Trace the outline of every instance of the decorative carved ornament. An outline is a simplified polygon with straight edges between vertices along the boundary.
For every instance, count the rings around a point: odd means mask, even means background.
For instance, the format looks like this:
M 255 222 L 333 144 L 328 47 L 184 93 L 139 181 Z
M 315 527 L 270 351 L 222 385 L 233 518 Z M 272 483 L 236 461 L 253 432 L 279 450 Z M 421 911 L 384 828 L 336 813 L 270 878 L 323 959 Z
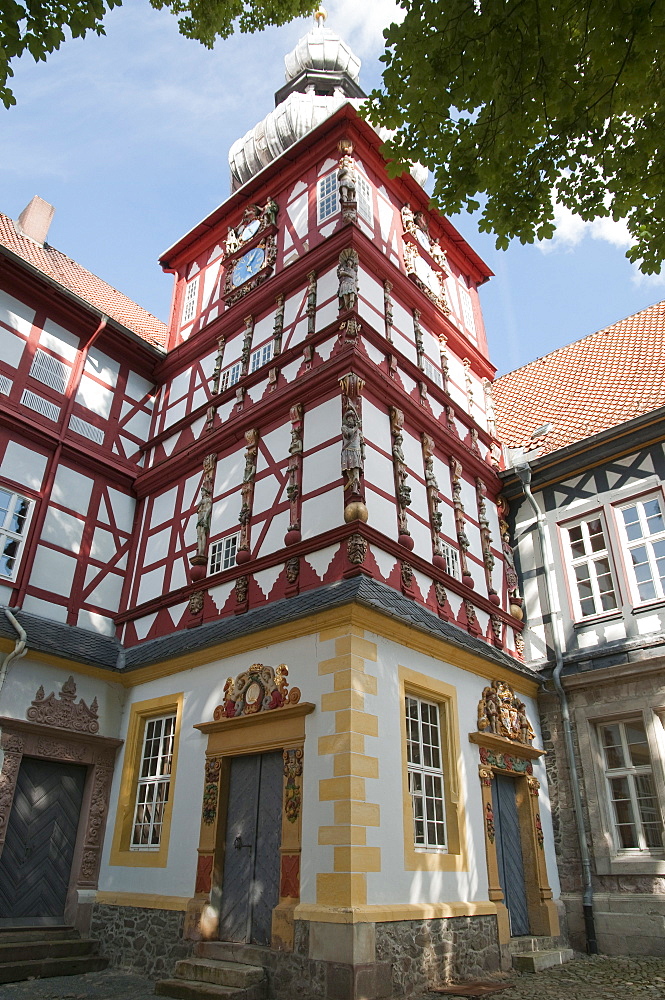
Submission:
M 516 697 L 514 691 L 507 683 L 495 679 L 483 691 L 482 697 L 478 705 L 478 731 L 488 732 L 515 742 L 531 746 L 535 734 L 527 717 L 525 704 Z
M 284 810 L 289 823 L 295 823 L 300 815 L 302 796 L 301 787 L 297 780 L 303 773 L 303 748 L 289 748 L 283 751 L 283 770 L 286 781 L 284 797 Z
M 281 664 L 276 668 L 257 663 L 252 665 L 248 670 L 241 673 L 234 679 L 228 678 L 225 685 L 223 703 L 216 707 L 213 716 L 215 721 L 258 713 L 297 704 L 301 696 L 300 688 L 294 687 L 289 691 L 287 682 L 288 668 L 286 664 Z
M 71 674 L 56 699 L 55 691 L 45 697 L 43 685 L 39 688 L 31 705 L 25 714 L 29 721 L 94 735 L 99 731 L 97 698 L 89 708 L 83 699 L 76 703 L 76 685 Z
M 481 781 L 491 768 L 495 768 L 521 774 L 525 774 L 531 776 L 533 773 L 533 766 L 531 760 L 519 757 L 514 757 L 510 754 L 499 752 L 495 752 L 484 747 L 480 748 L 479 756 L 484 769 L 481 773 Z
M 202 810 L 202 816 L 203 822 L 207 825 L 211 825 L 215 820 L 217 813 L 219 781 L 221 770 L 221 760 L 213 758 L 206 761 L 205 768 L 205 779 Z
M 363 563 L 367 554 L 368 548 L 368 544 L 366 539 L 358 533 L 355 533 L 347 539 L 347 553 L 349 561 L 355 565 L 359 565 Z

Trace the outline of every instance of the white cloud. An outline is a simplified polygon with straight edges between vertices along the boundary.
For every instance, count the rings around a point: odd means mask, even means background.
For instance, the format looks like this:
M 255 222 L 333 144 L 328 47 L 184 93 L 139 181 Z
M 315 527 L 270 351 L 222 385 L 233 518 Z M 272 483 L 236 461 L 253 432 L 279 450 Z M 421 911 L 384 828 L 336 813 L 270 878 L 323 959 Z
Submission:
M 625 253 L 633 242 L 624 219 L 616 221 L 608 217 L 598 218 L 590 222 L 585 221 L 568 209 L 557 203 L 554 208 L 554 217 L 556 232 L 551 240 L 538 241 L 536 245 L 544 255 L 560 252 L 573 252 L 587 238 L 607 243 Z M 639 269 L 638 264 L 631 264 L 631 282 L 637 286 L 665 286 L 665 272 L 658 275 L 645 275 Z
M 537 243 L 538 248 L 546 254 L 563 250 L 570 250 L 579 245 L 587 235 L 593 239 L 605 241 L 616 247 L 626 249 L 630 246 L 631 240 L 624 219 L 616 222 L 610 218 L 599 218 L 590 222 L 586 222 L 567 208 L 557 203 L 554 207 L 554 220 L 556 228 L 555 234 L 551 240 L 544 240 Z

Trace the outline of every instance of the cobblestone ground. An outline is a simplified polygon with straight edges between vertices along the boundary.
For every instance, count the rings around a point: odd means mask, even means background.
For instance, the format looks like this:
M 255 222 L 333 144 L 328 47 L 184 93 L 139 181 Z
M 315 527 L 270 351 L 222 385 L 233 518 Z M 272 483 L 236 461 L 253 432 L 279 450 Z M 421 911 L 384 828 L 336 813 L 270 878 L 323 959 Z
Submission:
M 495 1000 L 665 1000 L 665 959 L 649 958 L 613 958 L 600 956 L 592 958 L 583 958 L 537 974 L 509 974 L 497 979 L 503 983 L 511 982 L 510 988 L 494 994 Z M 52 978 L 0 986 L 0 1000 L 154 1000 L 153 983 L 146 978 L 114 970 L 80 976 Z M 428 992 L 412 1000 L 440 1000 L 442 994 Z

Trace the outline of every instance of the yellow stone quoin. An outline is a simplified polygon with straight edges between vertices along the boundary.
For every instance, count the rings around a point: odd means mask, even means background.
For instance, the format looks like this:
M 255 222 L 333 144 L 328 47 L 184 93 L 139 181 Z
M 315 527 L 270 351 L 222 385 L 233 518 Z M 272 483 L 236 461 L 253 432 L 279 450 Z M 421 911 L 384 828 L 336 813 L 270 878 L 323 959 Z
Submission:
M 378 716 L 365 711 L 365 694 L 376 694 L 378 682 L 372 669 L 377 659 L 377 646 L 364 637 L 364 630 L 356 626 L 323 630 L 319 635 L 319 641 L 335 640 L 335 656 L 319 661 L 319 675 L 331 677 L 333 690 L 321 697 L 321 711 L 335 713 L 335 734 L 319 738 L 318 751 L 320 756 L 332 756 L 333 777 L 319 781 L 319 800 L 334 802 L 334 825 L 320 825 L 318 832 L 318 843 L 332 847 L 332 872 L 318 874 L 316 886 L 317 905 L 336 907 L 353 907 L 367 904 L 366 872 L 381 872 L 381 848 L 366 845 L 368 827 L 377 827 L 380 821 L 379 805 L 366 801 L 368 783 L 379 777 L 379 758 L 364 753 L 366 737 L 378 736 Z

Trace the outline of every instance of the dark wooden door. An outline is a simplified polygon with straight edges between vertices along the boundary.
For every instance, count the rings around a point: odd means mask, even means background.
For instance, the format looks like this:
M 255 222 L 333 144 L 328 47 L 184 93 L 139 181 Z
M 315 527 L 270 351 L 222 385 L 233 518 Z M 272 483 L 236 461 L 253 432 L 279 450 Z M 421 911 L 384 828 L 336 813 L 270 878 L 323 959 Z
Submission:
M 526 935 L 530 932 L 519 821 L 515 790 L 516 780 L 496 773 L 492 786 L 497 856 L 500 882 L 510 919 L 511 935 L 516 936 Z
M 279 900 L 279 849 L 281 838 L 283 767 L 282 752 L 236 757 L 231 762 L 224 863 L 221 896 L 219 936 L 221 940 L 247 942 L 263 945 L 270 945 L 272 912 Z
M 0 857 L 0 918 L 63 918 L 71 870 L 86 774 L 86 767 L 24 757 L 20 766 L 4 848 Z

